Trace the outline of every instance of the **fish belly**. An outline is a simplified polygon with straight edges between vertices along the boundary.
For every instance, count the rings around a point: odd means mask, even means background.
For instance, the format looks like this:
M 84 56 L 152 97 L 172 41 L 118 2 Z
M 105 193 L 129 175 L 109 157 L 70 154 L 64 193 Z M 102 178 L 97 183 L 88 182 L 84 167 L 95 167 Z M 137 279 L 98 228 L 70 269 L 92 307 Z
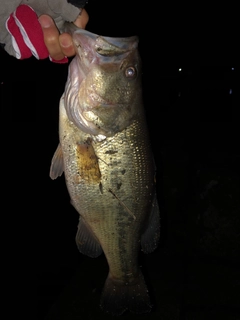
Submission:
M 140 249 L 140 239 L 152 207 L 154 192 L 154 168 L 146 126 L 143 120 L 137 119 L 127 128 L 111 137 L 99 141 L 79 130 L 73 123 L 69 121 L 63 108 L 60 113 L 60 142 L 63 154 L 65 179 L 72 203 L 80 215 L 79 234 L 81 238 L 81 230 L 85 230 L 85 241 L 82 237 L 78 244 L 79 250 L 91 256 L 91 245 L 95 241 L 103 250 L 109 265 L 109 275 L 104 288 L 101 303 L 103 309 L 114 314 L 120 314 L 127 309 L 139 313 L 150 311 L 150 302 L 142 275 L 138 265 L 138 257 Z M 94 241 L 90 241 L 86 237 L 92 237 Z

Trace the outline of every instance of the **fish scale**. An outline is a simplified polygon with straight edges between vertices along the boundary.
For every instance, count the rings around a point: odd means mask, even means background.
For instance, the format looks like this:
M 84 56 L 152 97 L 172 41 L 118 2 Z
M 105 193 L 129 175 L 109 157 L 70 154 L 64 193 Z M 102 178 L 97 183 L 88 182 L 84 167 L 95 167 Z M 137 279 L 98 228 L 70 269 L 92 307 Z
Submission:
M 135 313 L 150 312 L 152 306 L 146 285 L 138 263 L 138 258 L 141 246 L 144 252 L 151 252 L 157 247 L 159 235 L 159 210 L 157 202 L 155 184 L 155 168 L 145 116 L 141 93 L 141 61 L 136 46 L 137 37 L 119 39 L 103 37 L 97 42 L 98 36 L 84 30 L 76 29 L 71 33 L 75 42 L 81 43 L 80 50 L 85 46 L 84 62 L 81 58 L 82 52 L 74 58 L 69 68 L 69 74 L 64 93 L 60 101 L 59 116 L 59 134 L 60 142 L 52 161 L 50 173 L 51 178 L 55 179 L 64 172 L 66 183 L 72 204 L 79 214 L 79 222 L 76 240 L 79 251 L 91 257 L 98 257 L 103 251 L 109 264 L 109 274 L 104 286 L 100 303 L 103 310 L 114 315 L 119 315 L 128 310 Z M 126 95 L 116 94 L 116 87 L 126 91 Z M 89 85 L 94 92 L 91 97 L 87 94 Z M 91 60 L 85 65 L 89 50 Z M 95 53 L 97 59 L 92 59 Z

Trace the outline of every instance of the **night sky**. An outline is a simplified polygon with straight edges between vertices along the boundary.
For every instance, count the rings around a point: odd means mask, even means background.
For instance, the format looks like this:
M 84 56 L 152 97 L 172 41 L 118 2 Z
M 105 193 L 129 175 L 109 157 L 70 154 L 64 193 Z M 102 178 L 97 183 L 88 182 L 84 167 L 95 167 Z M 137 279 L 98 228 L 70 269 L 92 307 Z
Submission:
M 107 9 L 111 15 L 98 3 L 91 2 L 87 7 L 90 17 L 87 29 L 92 32 L 108 36 L 139 36 L 139 48 L 143 65 L 143 95 L 146 114 L 157 170 L 157 189 L 161 215 L 161 237 L 158 249 L 152 254 L 139 256 L 154 305 L 153 312 L 147 318 L 167 320 L 220 319 L 228 320 L 239 319 L 239 300 L 235 297 L 239 294 L 240 200 L 240 170 L 239 125 L 237 97 L 239 93 L 239 66 L 201 66 L 179 58 L 183 50 L 177 43 L 176 58 L 166 60 L 167 55 L 174 52 L 175 46 L 166 35 L 162 22 L 157 26 L 142 8 L 123 8 L 109 1 Z M 2 133 L 2 175 L 3 179 L 2 194 L 4 211 L 8 218 L 11 247 L 10 252 L 12 269 L 17 271 L 17 279 L 12 289 L 21 295 L 22 288 L 30 284 L 26 299 L 30 302 L 32 290 L 37 291 L 37 316 L 39 320 L 98 319 L 102 314 L 98 306 L 100 294 L 108 269 L 104 256 L 94 259 L 86 257 L 79 253 L 75 244 L 75 237 L 78 221 L 78 214 L 71 205 L 63 176 L 54 181 L 49 178 L 50 163 L 58 142 L 58 105 L 67 79 L 68 65 L 58 65 L 46 60 L 38 61 L 34 57 L 23 61 L 15 59 L 0 49 L 0 78 Z M 123 319 L 147 319 L 146 316 L 136 316 L 125 313 Z M 174 36 L 180 38 L 177 31 Z M 107 315 L 106 319 L 113 318 Z

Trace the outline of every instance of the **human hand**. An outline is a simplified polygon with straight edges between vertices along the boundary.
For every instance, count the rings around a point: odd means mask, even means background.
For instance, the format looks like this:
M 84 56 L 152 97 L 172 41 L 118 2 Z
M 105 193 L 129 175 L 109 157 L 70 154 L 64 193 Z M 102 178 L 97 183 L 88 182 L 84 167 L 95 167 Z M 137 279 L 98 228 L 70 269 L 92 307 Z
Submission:
M 45 44 L 52 59 L 56 61 L 60 61 L 66 57 L 70 57 L 75 55 L 75 49 L 73 43 L 72 38 L 69 34 L 64 32 L 60 34 L 58 29 L 53 19 L 48 15 L 43 15 L 39 16 L 39 21 L 41 25 L 43 31 Z M 80 28 L 86 29 L 85 28 L 88 22 L 89 18 L 87 11 L 84 8 L 81 13 L 73 23 Z
M 72 22 L 81 28 L 85 28 L 89 18 L 87 12 L 83 8 L 88 0 L 41 0 L 41 4 L 38 0 L 22 0 L 20 5 L 16 7 L 20 0 L 12 1 L 4 0 L 8 4 L 6 8 L 0 5 L 0 44 L 6 52 L 20 60 L 29 58 L 33 56 L 38 59 L 44 59 L 48 57 L 52 62 L 63 63 L 69 62 L 67 58 L 75 54 L 71 36 L 64 32 L 64 27 L 65 21 Z

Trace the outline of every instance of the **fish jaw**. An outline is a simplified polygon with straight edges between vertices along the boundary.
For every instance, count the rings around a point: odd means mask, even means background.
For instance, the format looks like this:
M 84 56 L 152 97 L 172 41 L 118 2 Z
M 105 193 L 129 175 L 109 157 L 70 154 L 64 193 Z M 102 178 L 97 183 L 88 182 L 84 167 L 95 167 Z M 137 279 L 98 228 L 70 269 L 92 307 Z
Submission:
M 141 103 L 141 96 L 139 93 L 141 89 L 141 60 L 137 49 L 138 41 L 138 37 L 120 38 L 111 38 L 96 35 L 82 29 L 77 29 L 72 35 L 77 54 L 70 64 L 69 69 L 68 77 L 65 89 L 65 106 L 68 117 L 78 128 L 84 132 L 97 136 L 111 136 L 129 126 L 139 111 L 137 106 Z

